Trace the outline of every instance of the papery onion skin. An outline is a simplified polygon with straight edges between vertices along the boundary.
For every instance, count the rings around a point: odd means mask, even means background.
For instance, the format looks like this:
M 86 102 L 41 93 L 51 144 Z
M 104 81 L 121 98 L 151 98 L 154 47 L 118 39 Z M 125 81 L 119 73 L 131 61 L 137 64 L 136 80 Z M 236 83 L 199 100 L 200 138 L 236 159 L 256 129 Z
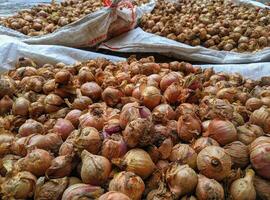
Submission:
M 132 172 L 128 172 L 122 171 L 113 178 L 110 182 L 109 187 L 109 191 L 116 191 L 121 192 L 129 197 L 134 200 L 140 200 L 144 191 L 145 187 L 143 180 Z
M 21 137 L 23 137 L 33 134 L 33 133 L 38 134 L 44 134 L 45 131 L 43 125 L 40 123 L 34 120 L 30 119 L 29 119 L 19 128 L 18 133 L 19 133 Z
M 215 146 L 209 146 L 200 151 L 197 158 L 197 166 L 200 173 L 208 177 L 209 178 L 213 178 L 218 181 L 220 181 L 229 176 L 231 169 L 232 164 L 231 157 L 227 154 L 223 148 Z
M 109 191 L 111 192 L 108 192 L 102 195 L 97 199 L 99 200 L 131 200 L 128 196 L 120 192 L 113 191 Z
M 256 138 L 264 135 L 264 133 L 261 127 L 258 126 L 253 124 L 246 123 L 245 125 L 237 127 L 238 136 L 238 140 L 247 145 L 251 144 Z
M 1 99 L 0 100 L 0 115 L 3 114 L 4 114 L 10 111 L 12 107 L 13 104 L 13 100 L 7 95 L 6 95 Z
M 250 146 L 250 161 L 257 174 L 258 174 L 264 178 L 270 180 L 270 172 L 269 174 L 270 168 L 270 159 L 269 155 L 270 151 L 270 137 L 261 136 L 252 142 Z
M 162 91 L 165 91 L 172 83 L 177 82 L 180 80 L 180 74 L 179 74 L 176 72 L 171 72 L 162 77 L 161 81 L 160 82 L 160 87 Z
M 213 199 L 224 200 L 224 191 L 222 186 L 220 183 L 213 179 L 210 179 L 200 174 L 198 176 L 198 182 L 196 190 L 196 196 L 198 199 L 199 200 L 206 200 Z
M 29 172 L 25 171 L 21 171 L 23 172 L 19 172 L 14 176 L 13 176 L 5 181 L 0 185 L 1 192 L 3 200 L 14 199 L 27 199 L 32 197 L 33 196 L 36 184 L 36 180 L 37 181 L 35 176 Z
M 104 120 L 103 116 L 95 116 L 89 113 L 88 113 L 81 115 L 79 119 L 80 123 L 80 125 L 82 128 L 89 127 L 93 127 L 97 129 L 98 130 L 102 130 L 104 125 Z
M 102 90 L 102 89 L 97 83 L 93 82 L 88 82 L 84 84 L 81 87 L 81 89 L 82 95 L 87 96 L 96 101 L 100 99 L 101 98 Z
M 104 102 L 106 102 L 107 105 L 113 107 L 117 105 L 121 100 L 121 98 L 123 95 L 123 93 L 119 90 L 115 88 L 111 87 L 107 87 L 102 93 L 102 98 Z
M 201 137 L 197 139 L 194 143 L 193 145 L 192 143 L 192 147 L 196 152 L 197 153 L 198 153 L 203 149 L 208 146 L 220 146 L 218 142 L 215 140 L 209 137 Z
M 270 133 L 270 108 L 265 107 L 267 106 L 262 106 L 261 108 L 254 111 L 250 116 L 250 123 L 260 126 L 264 131 L 267 135 L 268 134 Z
M 153 119 L 154 122 L 159 123 L 165 124 L 170 120 L 174 120 L 176 114 L 172 108 L 169 104 L 161 104 L 159 105 L 153 109 L 152 113 Z
M 178 144 L 173 147 L 169 160 L 172 162 L 177 162 L 180 164 L 188 164 L 192 169 L 196 169 L 197 163 L 197 154 L 189 145 L 185 144 Z
M 113 134 L 113 135 L 105 139 L 103 142 L 101 150 L 101 155 L 109 159 L 110 160 L 113 158 L 117 158 L 121 157 L 125 155 L 127 151 L 127 146 L 123 139 L 121 135 L 115 134 Z
M 28 153 L 26 157 L 20 159 L 16 164 L 19 169 L 30 172 L 37 176 L 41 176 L 45 174 L 46 171 L 50 166 L 53 159 L 53 157 L 47 151 L 40 149 L 34 149 L 34 150 Z
M 15 115 L 27 116 L 29 112 L 29 110 L 30 102 L 26 99 L 22 97 L 20 97 L 16 99 L 13 105 L 12 109 L 12 113 Z
M 141 98 L 141 99 L 143 103 L 147 108 L 152 109 L 159 105 L 161 100 L 161 95 L 160 90 L 153 86 L 148 86 L 142 91 Z
M 142 146 L 146 146 L 150 144 L 151 144 L 153 136 L 152 137 L 152 132 L 151 130 L 153 125 L 151 121 L 148 119 L 144 118 L 138 118 L 128 123 L 124 131 L 123 132 L 123 138 L 128 147 L 133 148 L 139 145 Z
M 11 147 L 15 139 L 14 135 L 10 133 L 2 133 L 0 139 L 0 155 L 4 155 L 10 153 L 11 151 Z
M 196 187 L 198 180 L 196 172 L 191 168 L 187 165 L 181 165 L 177 163 L 170 165 L 166 172 L 166 181 L 169 187 L 171 192 L 177 197 L 180 197 L 187 194 L 192 192 Z
M 255 174 L 253 170 L 252 169 L 248 169 L 245 176 L 246 177 L 238 179 L 233 182 L 230 187 L 230 194 L 233 200 L 255 200 L 256 198 L 256 192 L 253 183 L 253 179 Z
M 141 149 L 136 148 L 128 151 L 122 159 L 120 158 L 114 159 L 113 158 L 112 163 L 116 165 L 122 169 L 126 171 L 132 172 L 138 175 L 143 179 L 145 179 L 148 177 L 149 177 L 156 167 L 148 153 Z
M 73 200 L 88 199 L 96 199 L 100 197 L 104 192 L 104 191 L 101 187 L 88 185 L 89 184 L 77 183 L 79 184 L 75 184 L 67 188 L 64 192 L 62 198 L 62 200 Z
M 249 151 L 247 146 L 241 142 L 240 141 L 236 141 L 231 143 L 223 147 L 228 155 L 230 155 L 232 160 L 233 166 L 234 167 L 238 168 L 242 168 L 246 167 L 249 163 Z
M 186 114 L 185 114 L 178 119 L 177 129 L 178 135 L 180 139 L 186 142 L 188 142 L 198 137 L 201 133 L 201 122 L 197 116 L 196 115 Z
M 81 177 L 83 182 L 86 183 L 93 185 L 100 185 L 106 182 L 108 178 L 111 171 L 111 165 L 110 161 L 106 158 L 102 156 L 94 155 L 85 150 L 81 153 L 82 160 Z
M 79 118 L 81 115 L 82 111 L 77 109 L 75 109 L 71 111 L 65 116 L 65 119 L 70 121 L 74 127 L 78 127 L 79 123 Z
M 60 199 L 64 191 L 68 186 L 68 183 L 69 181 L 67 177 L 56 179 L 52 179 L 47 181 L 46 182 L 45 177 L 40 177 L 37 181 L 37 183 L 34 198 L 36 200 L 56 200 Z
M 225 145 L 232 142 L 237 140 L 237 131 L 234 126 L 230 121 L 227 121 L 215 119 L 211 121 L 208 127 L 207 133 L 206 131 L 203 135 L 203 136 L 210 137 L 214 139 L 221 145 Z
M 175 200 L 176 198 L 167 188 L 166 184 L 162 182 L 159 184 L 159 188 L 151 191 L 149 192 L 146 199 L 149 200 Z

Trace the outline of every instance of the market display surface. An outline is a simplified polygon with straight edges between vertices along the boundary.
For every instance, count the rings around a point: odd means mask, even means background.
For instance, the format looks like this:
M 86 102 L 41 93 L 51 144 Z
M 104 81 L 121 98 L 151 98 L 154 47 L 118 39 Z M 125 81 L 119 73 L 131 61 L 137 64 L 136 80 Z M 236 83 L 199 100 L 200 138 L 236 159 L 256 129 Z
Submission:
M 33 59 L 19 58 L 15 68 L 1 75 L 0 82 L 0 126 L 1 131 L 0 144 L 0 195 L 3 200 L 16 199 L 65 200 L 94 199 L 107 200 L 172 199 L 215 200 L 230 199 L 241 200 L 270 199 L 270 162 L 269 158 L 270 140 L 269 136 L 270 130 L 270 77 L 264 77 L 257 81 L 244 78 L 240 74 L 216 73 L 210 68 L 204 70 L 185 62 L 156 63 L 153 57 L 147 57 L 140 60 L 131 57 L 126 61 L 114 63 L 104 59 L 94 59 L 68 66 L 62 63 L 38 66 Z

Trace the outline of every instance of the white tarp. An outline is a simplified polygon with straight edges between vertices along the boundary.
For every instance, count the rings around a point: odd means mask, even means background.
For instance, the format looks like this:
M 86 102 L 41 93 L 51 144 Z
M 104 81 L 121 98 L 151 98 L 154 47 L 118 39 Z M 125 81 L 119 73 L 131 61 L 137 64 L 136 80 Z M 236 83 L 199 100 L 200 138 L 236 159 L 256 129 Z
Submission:
M 111 7 L 106 7 L 96 12 L 90 14 L 79 20 L 75 22 L 65 26 L 50 34 L 45 35 L 41 36 L 30 37 L 23 34 L 14 30 L 10 29 L 0 25 L 0 35 L 7 35 L 15 37 L 26 43 L 31 44 L 39 44 L 60 45 L 72 47 L 87 47 L 94 46 L 99 43 L 105 40 L 116 32 L 116 27 L 118 33 L 124 32 L 128 30 L 133 29 L 137 22 L 145 12 L 146 13 L 151 12 L 155 5 L 154 0 L 147 4 L 138 7 L 136 6 L 128 7 L 129 1 L 121 0 L 114 0 Z
M 0 35 L 0 73 L 9 70 L 13 68 L 20 57 L 25 57 L 30 58 L 34 60 L 40 65 L 48 63 L 54 64 L 60 62 L 62 62 L 68 65 L 74 64 L 75 62 L 98 58 L 104 58 L 108 59 L 112 61 L 122 61 L 126 59 L 119 57 L 101 54 L 87 51 L 80 50 L 67 47 L 52 45 L 29 45 L 22 42 L 13 38 L 8 36 Z
M 124 58 L 118 57 L 101 54 L 87 51 L 79 50 L 67 47 L 58 46 L 54 45 L 29 45 L 22 42 L 11 37 L 7 36 L 0 35 L 0 73 L 8 70 L 13 68 L 20 57 L 26 57 L 30 58 L 34 60 L 41 65 L 47 63 L 56 64 L 54 63 L 62 62 L 69 65 L 73 64 L 78 61 L 84 61 L 90 59 L 101 58 L 105 58 L 115 62 L 127 60 Z M 217 72 L 223 71 L 231 73 L 236 72 L 240 73 L 246 77 L 254 79 L 258 79 L 264 76 L 270 76 L 270 62 L 268 63 L 239 64 L 216 65 L 218 64 L 197 65 L 203 68 L 213 67 Z
M 196 61 L 204 63 L 219 63 L 223 64 L 228 63 L 246 63 L 265 62 L 270 61 L 270 48 L 266 48 L 260 51 L 251 53 L 239 53 L 224 51 L 218 51 L 205 48 L 201 46 L 197 46 L 195 47 L 156 35 L 147 33 L 140 28 L 135 29 L 130 31 L 108 41 L 100 45 L 100 48 L 107 49 L 114 51 L 125 52 L 147 52 L 158 53 L 177 58 L 192 61 Z M 262 3 L 249 0 L 227 0 L 242 3 L 246 3 L 268 9 L 270 7 L 263 4 Z

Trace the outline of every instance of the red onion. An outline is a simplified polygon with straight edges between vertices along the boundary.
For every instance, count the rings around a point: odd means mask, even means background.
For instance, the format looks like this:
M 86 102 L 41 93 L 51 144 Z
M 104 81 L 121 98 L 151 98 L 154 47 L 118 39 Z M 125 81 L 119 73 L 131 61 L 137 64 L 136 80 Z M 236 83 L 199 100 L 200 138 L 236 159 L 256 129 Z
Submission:
M 165 91 L 171 84 L 175 82 L 179 82 L 181 77 L 179 73 L 177 72 L 171 72 L 162 77 L 161 81 L 160 82 L 160 87 L 162 91 Z
M 104 139 L 101 150 L 101 155 L 109 159 L 110 160 L 113 158 L 117 158 L 121 157 L 125 155 L 127 151 L 127 146 L 124 141 L 121 135 L 115 134 L 112 135 Z
M 19 128 L 18 132 L 20 135 L 20 136 L 24 137 L 30 135 L 34 133 L 37 134 L 44 134 L 45 131 L 43 125 L 40 123 L 34 120 L 30 119 L 29 120 L 25 120 L 27 121 Z
M 150 109 L 152 109 L 159 105 L 161 100 L 161 95 L 160 90 L 153 86 L 149 86 L 145 87 L 142 91 L 141 95 L 141 99 L 143 104 Z
M 66 115 L 65 119 L 70 121 L 73 125 L 74 127 L 78 127 L 79 123 L 79 117 L 80 117 L 82 112 L 80 110 L 76 109 L 75 109 L 71 111 Z
M 13 103 L 13 100 L 7 95 L 6 95 L 1 99 L 0 100 L 0 114 L 4 114 L 10 111 L 12 107 Z
M 88 199 L 96 199 L 100 197 L 103 193 L 104 191 L 101 187 L 93 186 L 87 184 L 77 183 L 79 184 L 75 184 L 67 188 L 63 194 L 62 199 L 63 200 L 71 200 Z
M 15 115 L 27 116 L 29 112 L 29 110 L 30 102 L 26 99 L 22 97 L 20 97 L 16 99 L 13 105 L 12 109 L 12 113 Z
M 66 139 L 71 133 L 74 129 L 74 127 L 70 121 L 65 119 L 58 119 L 56 122 L 56 123 L 53 128 L 54 132 L 58 134 L 62 137 L 63 140 L 67 140 Z
M 99 197 L 99 199 L 97 200 L 131 200 L 128 196 L 120 192 L 113 191 L 109 191 L 111 192 L 108 192 Z
M 93 103 L 91 99 L 89 97 L 85 96 L 80 96 L 75 99 L 74 100 L 72 104 L 72 108 L 80 110 L 86 110 L 90 104 L 91 105 Z
M 179 102 L 180 99 L 179 98 L 182 92 L 182 88 L 179 84 L 179 83 L 174 82 L 176 83 L 172 83 L 165 91 L 164 94 L 165 100 L 166 98 L 167 103 L 171 104 L 175 104 L 175 103 Z
M 121 100 L 121 98 L 123 95 L 123 93 L 119 90 L 115 88 L 111 87 L 107 87 L 102 93 L 102 98 L 104 102 L 106 102 L 107 105 L 112 107 L 117 105 Z
M 4 155 L 10 153 L 11 149 L 10 148 L 12 144 L 15 139 L 14 135 L 13 135 L 9 133 L 1 133 L 0 142 L 0 155 Z
M 211 138 L 207 137 L 200 137 L 202 138 L 198 138 L 192 146 L 192 147 L 196 152 L 197 153 L 198 153 L 203 149 L 208 146 L 219 146 L 218 142 L 215 140 Z
M 174 111 L 170 105 L 168 104 L 160 104 L 159 106 L 155 107 L 153 111 L 152 110 L 153 121 L 157 123 L 159 123 L 166 124 L 169 120 L 173 120 L 175 119 L 175 115 L 176 115 Z
M 120 132 L 122 129 L 120 125 L 120 120 L 118 119 L 112 119 L 108 121 L 104 127 L 103 130 L 104 131 L 110 135 L 112 135 L 112 134 Z
M 81 92 L 83 96 L 87 96 L 96 101 L 100 99 L 102 91 L 102 89 L 97 83 L 93 82 L 88 82 L 84 84 L 81 87 Z

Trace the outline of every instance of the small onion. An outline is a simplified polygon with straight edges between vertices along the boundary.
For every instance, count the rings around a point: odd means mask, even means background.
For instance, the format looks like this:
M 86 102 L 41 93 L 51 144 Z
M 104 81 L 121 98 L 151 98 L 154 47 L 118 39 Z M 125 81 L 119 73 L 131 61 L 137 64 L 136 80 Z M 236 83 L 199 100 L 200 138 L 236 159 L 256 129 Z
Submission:
M 111 192 L 108 192 L 99 197 L 98 200 L 131 200 L 128 196 L 120 192 L 113 191 L 109 191 Z
M 140 200 L 144 191 L 145 187 L 143 180 L 138 176 L 132 172 L 128 172 L 122 171 L 113 178 L 110 182 L 109 187 L 109 191 L 115 191 L 120 192 L 126 195 L 132 199 L 135 200 Z
M 175 82 L 179 82 L 180 78 L 180 74 L 176 72 L 171 72 L 162 77 L 161 81 L 160 82 L 160 87 L 162 91 L 165 91 L 171 84 Z
M 178 121 L 177 128 L 178 135 L 180 139 L 186 142 L 188 142 L 196 138 L 200 135 L 201 131 L 201 122 L 197 116 L 196 115 L 186 114 L 182 116 L 181 116 Z
M 233 166 L 237 168 L 242 168 L 246 167 L 249 163 L 249 151 L 247 146 L 241 142 L 240 141 L 236 141 L 231 143 L 223 147 L 228 155 L 230 155 L 232 160 Z
M 113 164 L 117 165 L 117 166 L 126 171 L 132 172 L 138 175 L 142 178 L 144 179 L 150 176 L 156 167 L 148 153 L 141 149 L 135 149 L 137 148 L 129 150 L 125 155 L 124 158 L 120 158 L 114 159 L 112 160 Z
M 270 108 L 265 107 L 267 106 L 263 106 L 259 109 L 254 111 L 250 116 L 250 123 L 260 126 L 264 131 L 266 134 L 270 133 Z
M 256 192 L 253 183 L 253 179 L 255 174 L 253 170 L 249 169 L 249 171 L 248 169 L 244 178 L 242 178 L 238 179 L 233 182 L 230 187 L 230 194 L 232 198 L 232 200 L 255 200 L 256 198 Z
M 2 196 L 1 194 L 1 197 L 4 199 L 27 199 L 32 197 L 34 193 L 36 184 L 36 180 L 37 181 L 35 176 L 29 172 L 25 171 L 21 171 L 23 172 L 19 172 L 15 175 L 10 178 L 6 179 L 0 186 Z
M 38 134 L 44 134 L 45 131 L 43 125 L 40 123 L 34 120 L 30 119 L 29 119 L 19 128 L 18 133 L 19 133 L 21 137 L 23 137 L 33 134 L 33 133 Z
M 179 83 L 174 82 L 176 83 L 172 83 L 166 90 L 165 89 L 164 96 L 167 102 L 171 104 L 175 104 L 175 103 L 179 102 L 179 96 L 180 96 L 182 92 L 182 88 L 179 84 Z
M 87 96 L 96 101 L 100 99 L 101 98 L 102 90 L 102 89 L 97 83 L 93 82 L 88 82 L 84 84 L 81 87 L 81 92 L 83 96 Z
M 224 190 L 221 184 L 215 180 L 214 179 L 210 179 L 200 174 L 198 176 L 198 182 L 196 190 L 196 196 L 198 199 L 199 200 L 206 200 L 213 199 L 224 200 Z
M 20 97 L 16 99 L 13 105 L 12 109 L 12 113 L 15 115 L 27 116 L 29 112 L 29 110 L 30 102 L 26 99 L 22 97 Z
M 176 115 L 174 111 L 170 105 L 168 104 L 161 104 L 159 105 L 153 109 L 152 113 L 153 121 L 157 123 L 159 123 L 166 124 L 169 120 L 173 120 L 175 119 L 175 115 Z
M 111 165 L 110 161 L 106 158 L 102 156 L 94 155 L 85 150 L 84 150 L 81 155 L 82 161 L 81 173 L 81 177 L 83 182 L 86 183 L 93 185 L 100 185 L 106 182 L 108 178 L 111 171 Z
M 161 95 L 160 90 L 153 86 L 148 86 L 142 90 L 141 97 L 142 102 L 147 108 L 152 109 L 159 105 L 161 100 Z
M 65 116 L 65 119 L 70 121 L 74 127 L 78 127 L 79 123 L 79 117 L 80 117 L 82 112 L 80 111 L 82 110 L 75 109 L 71 111 Z
M 101 187 L 88 185 L 88 184 L 79 183 L 69 186 L 64 192 L 62 198 L 62 200 L 72 200 L 89 199 L 96 199 L 100 197 L 104 192 L 104 191 Z
M 176 199 L 172 193 L 168 190 L 165 183 L 161 182 L 159 185 L 158 189 L 153 190 L 150 192 L 148 194 L 146 199 L 149 200 L 174 200 Z
M 75 128 L 74 127 L 70 121 L 65 119 L 58 119 L 56 122 L 56 123 L 53 128 L 53 131 L 61 136 L 64 141 L 71 133 Z
M 192 147 L 196 152 L 197 153 L 198 153 L 203 149 L 208 146 L 219 146 L 218 142 L 215 140 L 209 137 L 200 137 L 202 138 L 198 138 L 194 143 L 192 146 Z
M 227 121 L 216 119 L 215 119 L 211 121 L 208 127 L 207 132 L 204 133 L 203 136 L 208 137 L 210 137 L 214 139 L 221 145 L 225 145 L 232 142 L 237 140 L 237 131 L 233 124 L 229 121 L 225 120 Z
M 245 105 L 247 109 L 253 112 L 255 110 L 259 109 L 263 104 L 263 103 L 260 99 L 253 97 L 254 98 L 250 98 L 247 100 Z
M 36 149 L 28 153 L 26 157 L 20 159 L 16 164 L 18 168 L 18 169 L 31 172 L 32 173 L 37 176 L 41 176 L 45 174 L 46 171 L 51 165 L 53 158 L 47 151 L 40 149 Z
M 13 103 L 13 100 L 7 95 L 6 95 L 1 99 L 0 100 L 0 114 L 4 114 L 10 111 L 12 107 Z
M 269 172 L 270 168 L 270 160 L 269 156 L 270 148 L 270 138 L 268 137 L 261 136 L 252 142 L 250 146 L 250 159 L 251 163 L 257 174 L 258 174 L 264 178 L 269 179 L 270 181 L 270 176 Z
M 125 155 L 127 151 L 127 146 L 124 141 L 122 136 L 117 134 L 114 134 L 104 140 L 102 146 L 101 151 L 101 155 L 109 159 L 110 160 L 113 158 L 117 158 L 121 157 Z
M 185 144 L 178 144 L 173 147 L 169 160 L 172 162 L 177 162 L 180 164 L 188 164 L 192 169 L 196 169 L 197 154 L 189 145 Z
M 37 183 L 35 191 L 34 199 L 52 199 L 52 200 L 61 198 L 62 195 L 64 191 L 68 185 L 68 179 L 67 177 L 58 179 L 53 179 L 46 181 L 45 182 L 45 177 L 40 177 L 37 181 Z
M 142 146 L 146 146 L 152 143 L 152 132 L 151 130 L 153 125 L 151 121 L 149 119 L 145 118 L 139 118 L 134 120 L 129 123 L 128 124 L 123 132 L 123 138 L 128 147 L 133 148 L 139 145 Z
M 91 99 L 89 97 L 85 96 L 80 96 L 75 99 L 74 100 L 72 104 L 72 108 L 75 109 L 82 110 L 86 110 L 90 104 L 91 105 L 93 103 Z
M 264 133 L 261 127 L 258 126 L 253 124 L 246 123 L 245 125 L 237 127 L 238 136 L 238 140 L 247 145 L 248 145 L 253 142 L 256 138 L 264 135 Z
M 177 163 L 173 164 L 167 169 L 166 174 L 166 181 L 169 187 L 171 192 L 177 197 L 179 197 L 187 194 L 192 192 L 196 187 L 198 180 L 196 172 L 191 168 L 187 165 L 181 165 Z
M 119 90 L 115 88 L 111 87 L 107 87 L 102 93 L 102 99 L 107 105 L 112 107 L 117 105 L 121 100 L 121 98 L 123 95 L 123 93 Z
M 200 173 L 208 177 L 209 178 L 214 178 L 215 180 L 220 181 L 230 175 L 232 162 L 231 157 L 227 154 L 223 148 L 215 146 L 209 146 L 200 151 L 198 155 L 197 160 L 197 166 Z

